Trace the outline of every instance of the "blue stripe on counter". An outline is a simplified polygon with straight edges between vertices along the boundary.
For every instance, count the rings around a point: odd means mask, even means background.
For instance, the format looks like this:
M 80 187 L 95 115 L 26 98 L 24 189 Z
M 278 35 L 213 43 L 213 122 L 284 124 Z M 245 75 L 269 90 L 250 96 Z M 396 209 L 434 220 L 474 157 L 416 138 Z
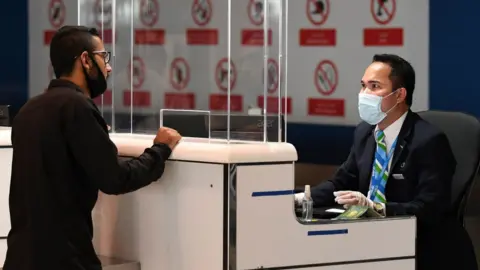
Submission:
M 292 195 L 293 195 L 295 190 L 279 190 L 277 191 L 264 191 L 252 192 L 252 197 L 257 197 L 274 196 Z
M 324 230 L 312 231 L 308 231 L 308 236 L 318 236 L 331 235 L 348 234 L 348 229 L 341 229 L 339 230 Z

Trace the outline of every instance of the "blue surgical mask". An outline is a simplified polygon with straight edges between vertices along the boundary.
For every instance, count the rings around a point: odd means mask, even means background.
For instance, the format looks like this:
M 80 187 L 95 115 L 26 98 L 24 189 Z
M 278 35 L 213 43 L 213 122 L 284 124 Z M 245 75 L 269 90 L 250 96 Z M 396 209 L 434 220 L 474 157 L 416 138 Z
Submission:
M 384 97 L 379 96 L 371 94 L 363 93 L 359 93 L 359 97 L 358 106 L 360 118 L 371 125 L 376 125 L 382 121 L 386 117 L 389 112 L 395 108 L 398 103 L 396 104 L 386 112 L 383 112 L 381 108 L 382 102 L 383 99 L 395 93 L 395 91 Z

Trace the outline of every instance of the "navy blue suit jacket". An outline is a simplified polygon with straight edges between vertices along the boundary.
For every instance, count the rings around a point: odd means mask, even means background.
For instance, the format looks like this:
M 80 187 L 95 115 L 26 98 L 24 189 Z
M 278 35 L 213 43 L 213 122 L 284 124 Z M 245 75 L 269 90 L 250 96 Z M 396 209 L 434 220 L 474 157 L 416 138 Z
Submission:
M 385 193 L 387 199 L 386 208 L 386 216 L 414 215 L 423 223 L 434 223 L 446 216 L 450 211 L 451 184 L 456 165 L 455 159 L 446 135 L 440 130 L 422 119 L 415 113 L 409 111 L 398 136 Z M 357 126 L 354 135 L 354 142 L 347 160 L 339 168 L 332 179 L 312 188 L 312 195 L 315 205 L 330 205 L 334 203 L 333 191 L 346 190 L 360 191 L 366 196 L 370 186 L 373 162 L 376 145 L 374 134 L 375 127 L 364 122 Z M 395 179 L 393 175 L 403 175 L 403 179 Z
M 452 191 L 451 186 L 456 167 L 456 161 L 448 140 L 444 132 L 424 120 L 416 113 L 409 111 L 398 136 L 385 193 L 387 201 L 386 206 L 386 216 L 417 216 L 417 258 L 418 270 L 431 269 L 454 269 L 449 267 L 467 270 L 477 269 L 471 241 L 462 225 L 455 217 L 455 209 L 452 209 L 451 196 Z M 331 180 L 325 181 L 312 189 L 312 197 L 316 206 L 328 206 L 334 204 L 334 191 L 346 190 L 359 191 L 366 196 L 370 186 L 373 162 L 376 145 L 374 134 L 375 127 L 363 122 L 357 126 L 354 135 L 354 142 L 347 160 L 341 165 Z M 392 175 L 402 174 L 404 179 L 395 179 Z

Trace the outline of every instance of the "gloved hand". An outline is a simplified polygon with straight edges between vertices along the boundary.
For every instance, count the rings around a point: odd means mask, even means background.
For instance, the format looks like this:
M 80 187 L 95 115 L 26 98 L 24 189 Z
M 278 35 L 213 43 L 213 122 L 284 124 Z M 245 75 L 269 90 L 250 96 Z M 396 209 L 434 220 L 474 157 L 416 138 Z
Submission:
M 301 192 L 303 193 L 296 193 L 294 196 L 295 204 L 297 205 L 301 205 L 302 203 L 303 198 L 304 200 L 305 194 L 306 193 Z
M 346 210 L 349 206 L 356 205 L 363 206 L 367 206 L 373 209 L 374 209 L 374 202 L 361 193 L 356 191 L 336 191 L 338 192 L 334 192 L 335 200 L 336 203 L 343 205 Z

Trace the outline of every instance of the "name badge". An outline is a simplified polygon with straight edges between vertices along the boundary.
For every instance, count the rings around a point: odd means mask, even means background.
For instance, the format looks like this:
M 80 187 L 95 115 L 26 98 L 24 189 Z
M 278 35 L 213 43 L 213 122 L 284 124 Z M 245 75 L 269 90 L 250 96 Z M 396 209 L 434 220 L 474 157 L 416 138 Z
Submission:
M 394 179 L 401 180 L 405 179 L 404 178 L 403 174 L 394 174 L 392 175 Z

